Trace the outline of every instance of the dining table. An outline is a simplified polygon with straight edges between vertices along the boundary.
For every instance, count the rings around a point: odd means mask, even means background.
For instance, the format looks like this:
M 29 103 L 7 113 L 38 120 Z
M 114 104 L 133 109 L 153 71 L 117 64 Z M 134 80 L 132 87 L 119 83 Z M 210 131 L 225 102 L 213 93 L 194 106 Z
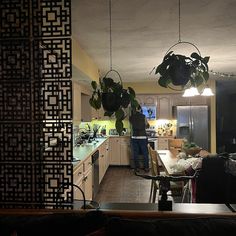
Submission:
M 180 159 L 178 156 L 179 152 L 180 151 L 172 149 L 170 150 L 156 150 L 159 156 L 160 162 L 161 162 L 161 166 L 163 167 L 166 174 L 169 175 L 185 175 L 184 171 L 175 172 L 177 171 L 172 167 L 175 166 L 177 164 Z M 199 152 L 199 157 L 205 157 L 209 155 L 210 154 L 209 152 L 205 150 L 201 150 L 200 154 Z M 195 158 L 198 159 L 195 157 L 189 157 L 193 159 Z
M 173 175 L 175 174 L 173 169 L 171 167 L 178 162 L 179 158 L 178 157 L 178 152 L 175 151 L 177 150 L 157 150 L 157 152 L 159 156 L 161 164 L 161 165 L 164 169 L 167 175 Z

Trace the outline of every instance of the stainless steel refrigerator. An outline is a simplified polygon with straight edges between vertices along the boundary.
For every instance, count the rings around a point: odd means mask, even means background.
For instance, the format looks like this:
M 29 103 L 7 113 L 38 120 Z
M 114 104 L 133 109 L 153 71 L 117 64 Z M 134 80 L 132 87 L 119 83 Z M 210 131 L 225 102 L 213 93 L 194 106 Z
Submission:
M 209 150 L 209 121 L 208 106 L 177 106 L 176 108 L 177 126 L 177 138 L 185 138 L 190 142 L 194 142 L 199 146 L 206 150 Z

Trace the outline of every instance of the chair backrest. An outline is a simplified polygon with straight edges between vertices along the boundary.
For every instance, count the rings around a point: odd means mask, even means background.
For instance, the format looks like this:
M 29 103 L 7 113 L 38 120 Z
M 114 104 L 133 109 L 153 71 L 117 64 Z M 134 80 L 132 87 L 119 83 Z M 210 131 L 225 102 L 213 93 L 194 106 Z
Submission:
M 184 140 L 185 139 L 168 139 L 168 145 L 169 149 L 176 149 L 180 151 L 181 151 Z
M 153 150 L 153 149 L 149 144 L 148 147 L 149 155 L 151 159 L 151 167 L 152 175 L 157 176 L 155 175 L 160 175 L 160 172 L 158 162 L 158 158 L 157 154 L 158 155 L 157 151 Z

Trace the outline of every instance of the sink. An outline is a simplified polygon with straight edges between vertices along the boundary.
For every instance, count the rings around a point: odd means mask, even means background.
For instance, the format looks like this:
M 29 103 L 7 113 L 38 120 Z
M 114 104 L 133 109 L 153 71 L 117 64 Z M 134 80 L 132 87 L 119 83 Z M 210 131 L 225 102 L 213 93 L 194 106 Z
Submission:
M 80 162 L 80 159 L 77 157 L 73 157 L 72 162 Z
M 91 146 L 96 145 L 96 142 L 91 142 L 93 143 L 86 143 L 81 145 L 84 146 L 82 145 L 86 146 Z

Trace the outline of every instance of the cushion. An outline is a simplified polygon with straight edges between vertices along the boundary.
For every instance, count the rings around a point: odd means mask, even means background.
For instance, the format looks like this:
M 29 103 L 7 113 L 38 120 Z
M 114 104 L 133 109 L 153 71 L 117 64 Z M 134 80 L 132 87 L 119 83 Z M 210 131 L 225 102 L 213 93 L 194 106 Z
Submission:
M 198 235 L 204 235 L 213 236 L 222 234 L 223 235 L 231 236 L 235 235 L 236 229 L 236 219 L 224 218 L 193 218 L 175 219 L 173 218 L 153 220 L 138 220 L 128 219 L 114 218 L 109 221 L 107 228 L 107 235 L 120 235 L 124 234 L 133 235 L 163 235 L 161 236 L 170 235 L 182 235 L 180 236 L 189 235 L 193 236 Z

